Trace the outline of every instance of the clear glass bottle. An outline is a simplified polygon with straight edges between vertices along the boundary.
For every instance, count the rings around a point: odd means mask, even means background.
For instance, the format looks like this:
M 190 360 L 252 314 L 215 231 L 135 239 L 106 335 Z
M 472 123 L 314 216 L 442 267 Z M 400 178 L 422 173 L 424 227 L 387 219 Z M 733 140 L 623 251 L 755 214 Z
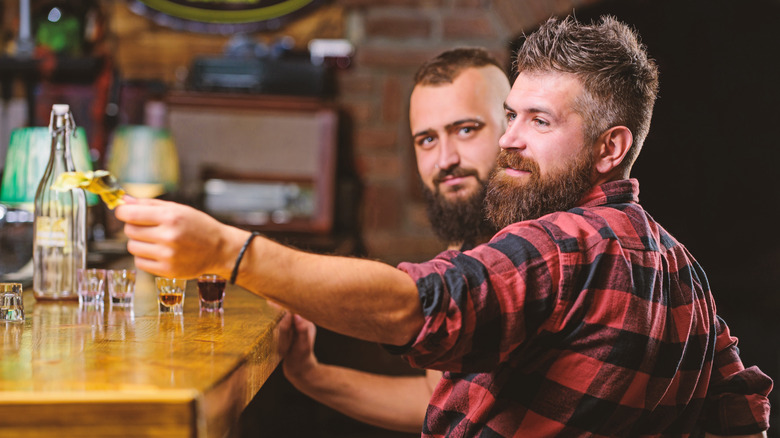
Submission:
M 51 154 L 35 196 L 33 251 L 34 268 L 33 277 L 33 290 L 35 298 L 41 300 L 77 300 L 76 279 L 76 270 L 86 266 L 86 224 L 87 204 L 85 191 L 81 188 L 65 191 L 56 191 L 50 188 L 60 174 L 75 171 L 71 152 L 70 141 L 75 129 L 75 123 L 68 105 L 54 104 L 51 114 L 49 128 L 51 139 Z

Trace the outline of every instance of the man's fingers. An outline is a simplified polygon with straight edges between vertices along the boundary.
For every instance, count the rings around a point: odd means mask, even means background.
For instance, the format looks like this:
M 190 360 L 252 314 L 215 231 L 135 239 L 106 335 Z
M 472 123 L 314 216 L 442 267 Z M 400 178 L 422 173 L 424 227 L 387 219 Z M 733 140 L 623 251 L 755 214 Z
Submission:
M 153 206 L 137 205 L 138 204 L 130 206 L 127 205 L 119 206 L 115 209 L 115 217 L 119 220 L 126 223 L 149 226 L 157 225 L 159 222 L 160 209 Z
M 153 275 L 166 276 L 166 272 L 162 269 L 162 265 L 158 261 L 151 259 L 139 256 L 135 256 L 134 261 L 136 268 L 143 271 Z
M 138 258 L 138 257 L 152 261 L 158 261 L 163 260 L 165 248 L 161 248 L 160 246 L 153 243 L 135 239 L 133 239 L 128 241 L 127 246 L 127 250 L 133 255 Z
M 127 223 L 131 223 L 137 225 L 145 225 L 149 226 L 159 224 L 160 220 L 159 218 L 161 211 L 160 207 L 165 205 L 168 202 L 155 199 L 136 199 L 128 204 L 117 206 L 114 212 L 116 218 L 121 221 Z
M 301 316 L 297 314 L 294 315 L 294 320 L 295 328 L 297 332 L 302 332 L 307 330 L 308 324 L 310 324 L 310 322 Z
M 126 223 L 124 227 L 124 234 L 130 239 L 128 242 L 128 248 L 131 242 L 135 241 L 149 243 L 154 243 L 158 242 L 158 238 L 155 238 L 156 228 L 153 226 L 143 226 L 135 224 Z

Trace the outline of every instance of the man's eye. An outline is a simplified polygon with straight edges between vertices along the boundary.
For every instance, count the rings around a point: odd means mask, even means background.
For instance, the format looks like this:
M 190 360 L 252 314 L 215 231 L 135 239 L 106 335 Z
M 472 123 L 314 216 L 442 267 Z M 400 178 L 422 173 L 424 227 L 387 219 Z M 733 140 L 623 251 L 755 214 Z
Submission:
M 517 115 L 516 113 L 512 112 L 507 112 L 505 116 L 507 121 L 509 122 L 513 122 L 516 119 Z
M 545 120 L 537 118 L 534 118 L 532 122 L 535 125 L 541 127 L 547 127 L 551 124 Z
M 425 137 L 419 137 L 416 142 L 417 146 L 422 148 L 425 149 L 432 147 L 436 139 L 432 136 L 427 136 Z

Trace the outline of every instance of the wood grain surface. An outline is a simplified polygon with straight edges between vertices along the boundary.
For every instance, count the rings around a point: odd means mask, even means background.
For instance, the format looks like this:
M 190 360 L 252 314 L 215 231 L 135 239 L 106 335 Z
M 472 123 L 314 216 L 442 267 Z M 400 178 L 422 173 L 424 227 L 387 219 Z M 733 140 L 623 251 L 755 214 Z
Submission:
M 188 281 L 183 315 L 159 314 L 152 276 L 139 271 L 134 304 L 131 308 L 112 307 L 108 301 L 101 307 L 82 307 L 76 302 L 36 302 L 29 287 L 24 291 L 25 323 L 0 323 L 0 436 L 49 437 L 54 436 L 109 437 L 228 437 L 240 414 L 281 360 L 277 351 L 278 328 L 283 312 L 242 288 L 228 285 L 222 313 L 200 312 L 196 281 Z

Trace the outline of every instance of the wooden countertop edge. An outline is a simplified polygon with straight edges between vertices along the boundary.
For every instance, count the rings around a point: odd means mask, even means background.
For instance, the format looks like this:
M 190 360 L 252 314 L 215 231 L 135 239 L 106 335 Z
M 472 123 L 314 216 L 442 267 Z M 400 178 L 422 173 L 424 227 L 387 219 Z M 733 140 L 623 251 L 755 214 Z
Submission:
M 0 400 L 0 406 L 6 405 L 54 403 L 91 403 L 95 402 L 108 403 L 135 403 L 154 402 L 189 403 L 198 399 L 199 395 L 198 391 L 194 390 L 155 388 L 151 388 L 147 390 L 116 390 L 96 391 L 92 390 L 86 391 L 63 391 L 41 392 L 32 393 L 28 391 L 3 391 Z
M 200 412 L 196 417 L 200 420 L 196 427 L 198 437 L 220 437 L 227 436 L 233 424 L 237 422 L 243 410 L 249 403 L 281 361 L 282 356 L 277 347 L 280 332 L 279 323 L 285 314 L 285 310 L 279 309 L 270 329 L 258 341 L 254 346 L 252 353 L 221 381 L 202 393 L 196 401 L 196 409 Z

